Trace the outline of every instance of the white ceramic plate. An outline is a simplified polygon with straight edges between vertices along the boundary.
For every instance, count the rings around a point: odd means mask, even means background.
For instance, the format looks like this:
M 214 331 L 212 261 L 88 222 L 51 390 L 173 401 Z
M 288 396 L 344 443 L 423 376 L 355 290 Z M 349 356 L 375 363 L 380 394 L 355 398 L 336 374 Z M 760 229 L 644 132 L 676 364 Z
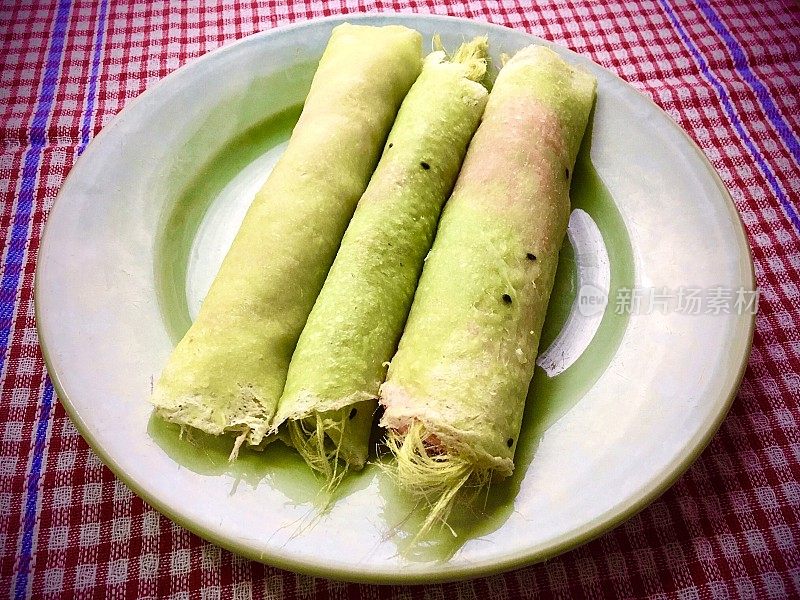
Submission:
M 442 532 L 419 550 L 401 556 L 397 550 L 419 522 L 408 502 L 373 465 L 347 481 L 329 514 L 314 519 L 314 500 L 320 486 L 293 452 L 275 443 L 262 454 L 247 452 L 231 467 L 225 459 L 230 443 L 191 435 L 180 441 L 176 430 L 152 418 L 147 395 L 174 344 L 188 326 L 251 199 L 287 140 L 331 28 L 343 20 L 335 17 L 257 34 L 204 56 L 166 78 L 129 105 L 90 145 L 70 174 L 51 213 L 40 251 L 36 284 L 37 324 L 48 367 L 60 398 L 81 433 L 117 476 L 157 509 L 197 534 L 248 557 L 298 571 L 342 579 L 385 582 L 445 580 L 490 573 L 540 560 L 592 538 L 637 511 L 666 489 L 700 452 L 725 415 L 746 364 L 754 322 L 750 312 L 688 315 L 673 304 L 681 290 L 754 290 L 752 262 L 737 212 L 717 176 L 696 146 L 661 110 L 616 76 L 568 50 L 553 46 L 562 56 L 596 74 L 599 86 L 595 115 L 574 178 L 572 197 L 575 208 L 542 347 L 545 352 L 535 377 L 516 460 L 516 476 L 492 489 L 484 504 L 453 516 L 457 540 Z M 467 20 L 430 16 L 372 15 L 346 18 L 363 23 L 399 23 L 421 30 L 427 42 L 438 31 L 447 48 L 475 35 L 488 35 L 494 58 L 540 40 L 521 32 Z M 671 293 L 671 304 L 627 315 L 626 289 Z

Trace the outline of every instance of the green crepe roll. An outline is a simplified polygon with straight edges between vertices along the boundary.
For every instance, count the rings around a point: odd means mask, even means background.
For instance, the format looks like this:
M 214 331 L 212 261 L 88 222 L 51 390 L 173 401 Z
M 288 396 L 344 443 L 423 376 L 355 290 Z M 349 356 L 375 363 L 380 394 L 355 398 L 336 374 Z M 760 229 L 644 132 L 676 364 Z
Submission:
M 357 203 L 367 185 L 402 100 L 420 72 L 422 63 L 421 34 L 401 26 L 374 27 L 343 24 L 334 29 L 316 72 L 301 115 L 286 150 L 251 205 L 192 326 L 173 351 L 155 387 L 151 400 L 161 418 L 216 435 L 231 431 L 239 434 L 233 453 L 244 440 L 255 445 L 263 441 L 280 398 L 293 349 L 326 276 Z
M 420 75 L 404 100 L 388 138 L 381 159 L 347 229 L 343 242 L 294 352 L 274 425 L 284 423 L 292 443 L 311 467 L 326 476 L 333 486 L 349 468 L 362 469 L 367 457 L 369 439 L 378 392 L 406 320 L 423 262 L 432 242 L 441 209 L 453 187 L 470 140 L 480 120 L 489 94 L 481 82 L 486 74 L 487 38 L 478 38 L 460 48 L 450 60 L 441 50 L 427 56 Z
M 572 170 L 595 97 L 596 82 L 592 76 L 566 63 L 554 52 L 540 45 L 522 49 L 502 68 L 493 87 L 482 122 L 473 139 L 451 198 L 444 210 L 433 247 L 424 268 L 405 329 L 380 394 L 385 411 L 381 424 L 388 429 L 388 444 L 398 460 L 394 469 L 399 486 L 431 504 L 423 532 L 438 520 L 445 520 L 458 490 L 471 481 L 477 486 L 510 475 L 527 393 L 534 371 L 537 349 L 570 212 L 569 188 Z

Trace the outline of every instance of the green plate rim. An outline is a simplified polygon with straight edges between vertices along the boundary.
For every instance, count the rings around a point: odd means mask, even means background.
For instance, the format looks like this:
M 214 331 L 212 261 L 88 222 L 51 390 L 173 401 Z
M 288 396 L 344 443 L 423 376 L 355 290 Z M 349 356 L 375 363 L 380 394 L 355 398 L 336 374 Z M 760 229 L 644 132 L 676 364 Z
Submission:
M 415 584 L 438 583 L 487 576 L 541 562 L 591 541 L 614 528 L 640 511 L 664 493 L 696 460 L 714 436 L 728 412 L 738 390 L 747 366 L 755 328 L 756 313 L 751 314 L 748 325 L 747 338 L 737 371 L 732 371 L 726 398 L 698 438 L 691 443 L 653 483 L 635 498 L 597 517 L 583 529 L 563 536 L 547 548 L 537 551 L 521 551 L 506 558 L 488 563 L 474 563 L 465 567 L 448 568 L 448 563 L 434 562 L 431 571 L 398 571 L 394 574 L 364 572 L 284 557 L 280 552 L 256 552 L 184 517 L 136 483 L 99 444 L 78 414 L 69 397 L 65 394 L 47 348 L 47 336 L 40 326 L 38 299 L 40 295 L 39 278 L 34 279 L 34 304 L 36 327 L 44 362 L 59 400 L 78 431 L 101 460 L 116 476 L 149 505 L 183 528 L 220 547 L 255 561 L 302 574 L 358 583 L 387 584 Z M 285 31 L 325 22 L 332 23 L 351 21 L 367 22 L 392 20 L 405 25 L 409 19 L 462 22 L 484 26 L 488 32 L 509 30 L 526 35 L 534 43 L 556 45 L 527 32 L 493 23 L 444 15 L 390 12 L 375 12 L 341 15 L 300 21 L 253 34 L 224 45 L 173 71 L 130 102 L 130 106 L 147 98 L 180 74 L 196 67 L 200 60 L 228 51 L 234 46 L 254 37 L 265 39 Z M 742 261 L 752 289 L 757 289 L 752 253 L 741 217 L 728 191 L 711 163 L 695 141 L 664 111 L 649 97 L 642 94 L 614 73 L 595 63 L 596 66 L 626 85 L 668 118 L 696 153 L 716 184 L 734 221 L 738 222 L 737 243 L 747 249 L 747 259 Z M 123 108 L 92 141 L 103 139 L 118 123 Z M 44 226 L 37 258 L 47 246 L 49 217 Z M 76 161 L 62 186 L 72 177 L 85 154 Z M 570 54 L 586 60 L 591 59 L 561 46 Z

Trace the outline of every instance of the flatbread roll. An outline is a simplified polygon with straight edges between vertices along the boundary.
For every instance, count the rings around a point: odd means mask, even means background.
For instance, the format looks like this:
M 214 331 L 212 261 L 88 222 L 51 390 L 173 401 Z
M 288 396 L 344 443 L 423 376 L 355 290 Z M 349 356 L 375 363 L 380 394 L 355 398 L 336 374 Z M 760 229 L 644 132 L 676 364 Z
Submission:
M 174 350 L 156 385 L 151 400 L 162 419 L 217 435 L 230 431 L 238 434 L 236 450 L 243 441 L 259 445 L 267 434 L 282 391 L 292 352 L 326 276 L 357 203 L 369 181 L 402 100 L 422 69 L 421 38 L 419 32 L 400 26 L 374 27 L 343 24 L 335 28 L 320 62 L 302 112 L 284 155 L 256 196 L 192 326 Z
M 569 188 L 572 170 L 594 100 L 596 83 L 592 76 L 568 64 L 554 52 L 542 46 L 532 46 L 519 51 L 500 71 L 490 96 L 482 122 L 473 139 L 454 190 L 444 210 L 433 247 L 425 265 L 405 329 L 379 396 L 385 411 L 381 424 L 388 429 L 388 444 L 398 459 L 394 471 L 400 486 L 428 503 L 430 511 L 422 533 L 438 520 L 446 519 L 459 489 L 471 481 L 477 485 L 510 475 L 529 385 L 533 375 L 537 349 L 570 212 Z

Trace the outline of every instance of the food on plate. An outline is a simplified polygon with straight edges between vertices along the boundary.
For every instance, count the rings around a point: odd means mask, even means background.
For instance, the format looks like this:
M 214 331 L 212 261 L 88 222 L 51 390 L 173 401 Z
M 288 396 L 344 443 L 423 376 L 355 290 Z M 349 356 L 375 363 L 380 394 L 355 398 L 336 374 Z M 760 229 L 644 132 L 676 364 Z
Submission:
M 392 470 L 400 487 L 427 504 L 429 511 L 419 535 L 445 520 L 461 488 L 486 485 L 491 479 L 510 476 L 527 393 L 533 374 L 537 349 L 570 211 L 569 189 L 572 171 L 595 96 L 596 81 L 591 75 L 570 65 L 548 48 L 533 45 L 520 51 L 503 66 L 492 89 L 482 122 L 474 136 L 452 195 L 444 209 L 434 243 L 423 270 L 404 332 L 379 395 L 385 410 L 381 423 L 388 431 L 388 444 L 397 461 Z
M 151 400 L 158 414 L 166 420 L 217 435 L 230 431 L 238 434 L 233 454 L 244 441 L 254 445 L 263 443 L 282 392 L 292 351 L 333 261 L 350 218 L 369 181 L 402 100 L 422 69 L 421 34 L 401 26 L 374 27 L 345 24 L 335 27 L 315 75 L 302 112 L 286 150 L 251 205 L 192 326 L 174 350 L 156 384 Z
M 421 73 L 402 104 L 379 163 L 347 229 L 340 248 L 295 349 L 273 426 L 281 425 L 308 464 L 335 485 L 349 468 L 361 469 L 367 459 L 369 439 L 380 385 L 385 377 L 386 367 L 397 347 L 425 258 L 433 239 L 441 208 L 453 187 L 470 140 L 477 127 L 489 94 L 482 83 L 487 69 L 487 40 L 484 36 L 462 45 L 451 58 L 439 49 L 426 58 Z

